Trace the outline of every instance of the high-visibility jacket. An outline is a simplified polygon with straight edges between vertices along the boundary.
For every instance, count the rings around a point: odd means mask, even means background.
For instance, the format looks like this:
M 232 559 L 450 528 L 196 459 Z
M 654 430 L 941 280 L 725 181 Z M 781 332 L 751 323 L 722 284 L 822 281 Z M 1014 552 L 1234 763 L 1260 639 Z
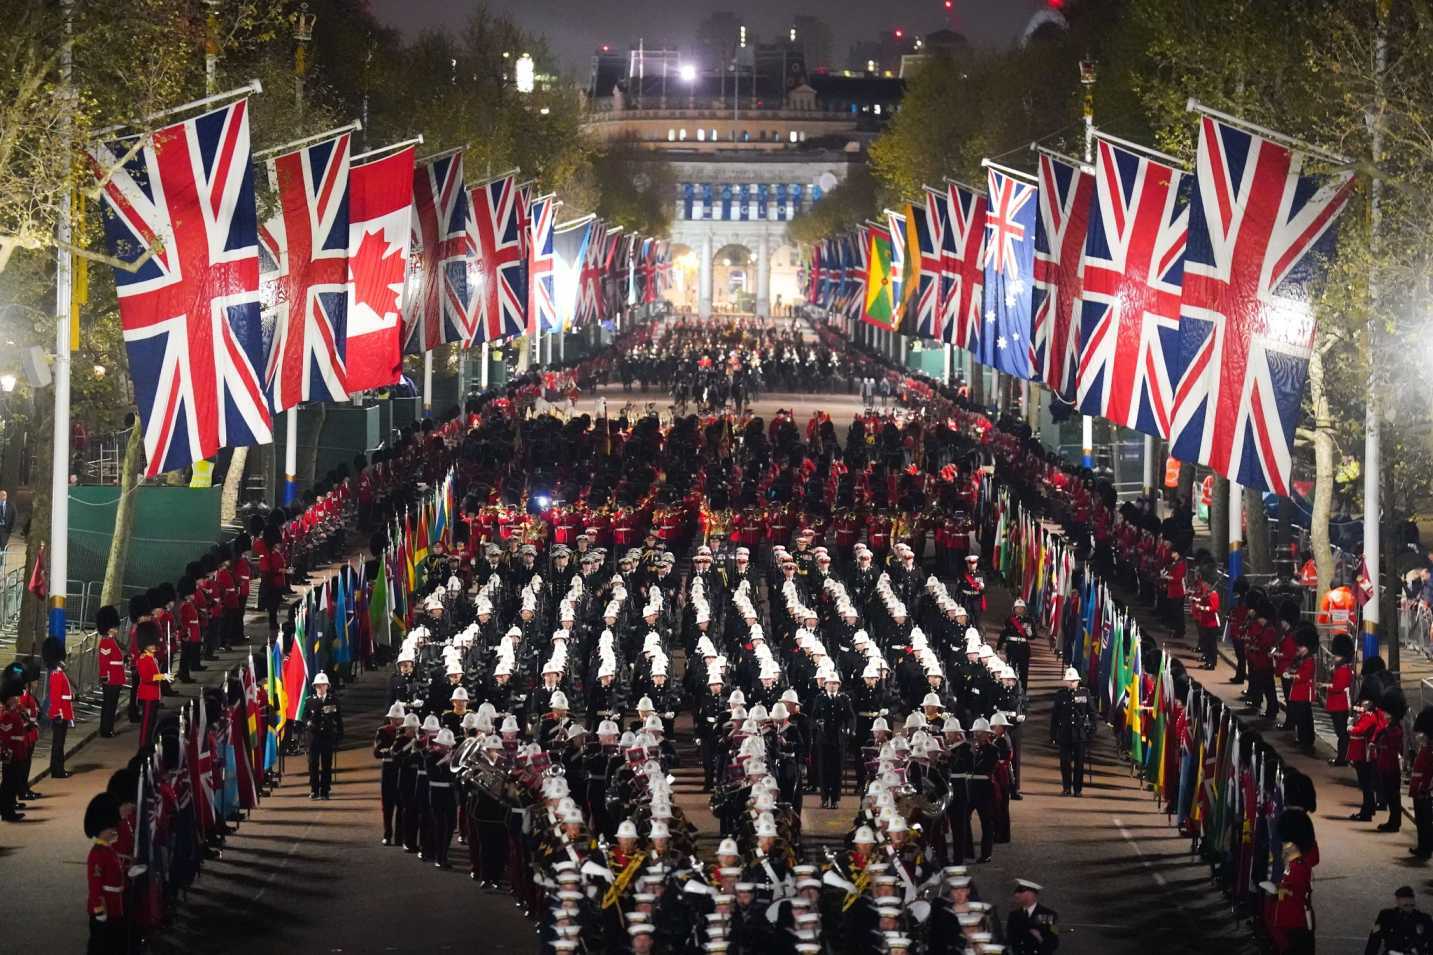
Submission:
M 1320 600 L 1316 621 L 1319 625 L 1328 627 L 1330 634 L 1342 633 L 1347 634 L 1351 633 L 1354 612 L 1356 607 L 1355 599 L 1350 588 L 1345 586 L 1328 590 Z

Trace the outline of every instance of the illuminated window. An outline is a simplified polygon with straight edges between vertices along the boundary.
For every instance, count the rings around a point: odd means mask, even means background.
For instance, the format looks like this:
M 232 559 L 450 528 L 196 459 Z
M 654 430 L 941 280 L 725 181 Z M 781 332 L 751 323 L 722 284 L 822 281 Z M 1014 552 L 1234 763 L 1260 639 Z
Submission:
M 667 132 L 667 141 L 675 141 L 676 137 L 676 131 L 670 128 Z
M 704 142 L 706 139 L 706 130 L 703 128 L 699 128 L 696 133 L 698 142 Z
M 798 142 L 798 131 L 792 130 L 789 134 L 789 139 L 792 144 Z
M 709 131 L 709 137 L 710 141 L 715 142 L 719 140 L 718 131 L 714 128 Z
M 687 137 L 687 131 L 684 127 L 678 131 L 678 137 L 679 141 L 686 141 Z

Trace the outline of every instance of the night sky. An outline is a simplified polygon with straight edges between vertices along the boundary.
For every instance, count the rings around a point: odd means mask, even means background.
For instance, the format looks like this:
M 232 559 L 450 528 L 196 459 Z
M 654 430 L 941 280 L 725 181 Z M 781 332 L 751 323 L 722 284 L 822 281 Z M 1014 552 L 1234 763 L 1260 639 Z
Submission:
M 926 33 L 945 27 L 947 14 L 942 0 L 795 0 L 789 3 L 757 2 L 753 0 L 704 0 L 700 2 L 673 0 L 488 0 L 489 9 L 508 14 L 523 28 L 546 36 L 567 70 L 585 80 L 592 52 L 604 42 L 619 50 L 643 37 L 648 47 L 664 42 L 684 49 L 693 43 L 696 27 L 711 11 L 730 10 L 743 17 L 761 41 L 773 40 L 786 30 L 793 15 L 806 14 L 821 17 L 831 28 L 834 66 L 843 66 L 849 46 L 859 40 L 874 39 L 881 30 L 899 27 L 914 33 Z M 956 27 L 978 46 L 1005 46 L 1016 38 L 1030 15 L 1044 4 L 1044 0 L 955 0 Z M 461 25 L 477 3 L 460 0 L 370 0 L 377 17 L 411 35 L 428 28 Z

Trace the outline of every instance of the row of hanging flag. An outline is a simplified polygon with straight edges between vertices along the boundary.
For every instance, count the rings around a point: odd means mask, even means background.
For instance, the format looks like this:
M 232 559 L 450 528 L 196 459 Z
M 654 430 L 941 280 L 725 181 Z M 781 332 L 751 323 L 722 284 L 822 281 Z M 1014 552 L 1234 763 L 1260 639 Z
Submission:
M 1213 111 L 1200 113 L 1196 169 L 1187 172 L 1174 157 L 1096 131 L 1092 164 L 1040 148 L 1034 175 L 988 161 L 985 188 L 949 181 L 856 230 L 818 242 L 807 251 L 808 300 L 843 317 L 968 350 L 975 360 L 1017 378 L 1039 382 L 1080 411 L 1169 441 L 1175 458 L 1200 463 L 1242 485 L 1288 494 L 1295 423 L 1299 420 L 1315 326 L 1311 302 L 1336 242 L 1335 223 L 1353 192 L 1353 173 L 1340 166 L 1318 176 L 1307 171 L 1311 161 L 1332 163 Z
M 104 226 L 111 252 L 124 266 L 113 269 L 130 370 L 141 417 L 150 476 L 212 457 L 220 448 L 271 442 L 273 415 L 307 401 L 343 401 L 353 393 L 395 385 L 401 378 L 403 357 L 450 343 L 466 347 L 611 320 L 626 307 L 657 301 L 671 276 L 668 242 L 625 232 L 590 216 L 559 224 L 560 200 L 514 171 L 467 182 L 461 148 L 419 158 L 416 140 L 354 154 L 355 123 L 272 151 L 256 164 L 250 141 L 248 99 L 242 97 L 205 114 L 133 137 L 92 144 L 88 152 L 100 183 Z M 260 221 L 254 173 L 264 171 L 271 215 Z
M 1087 563 L 1077 575 L 1073 548 L 1060 529 L 1017 501 L 997 478 L 986 476 L 977 499 L 994 534 L 993 562 L 1009 586 L 1024 599 L 1059 645 L 1070 649 L 1070 661 L 1095 694 L 1104 716 L 1134 768 L 1185 833 L 1199 836 L 1200 849 L 1234 899 L 1256 899 L 1260 881 L 1279 882 L 1284 865 L 1275 823 L 1284 807 L 1284 766 L 1278 754 L 1246 733 L 1231 709 L 1190 678 L 1179 691 L 1169 654 L 1159 648 L 1157 663 L 1145 664 L 1145 637 L 1132 613 L 1112 596 L 1108 586 Z

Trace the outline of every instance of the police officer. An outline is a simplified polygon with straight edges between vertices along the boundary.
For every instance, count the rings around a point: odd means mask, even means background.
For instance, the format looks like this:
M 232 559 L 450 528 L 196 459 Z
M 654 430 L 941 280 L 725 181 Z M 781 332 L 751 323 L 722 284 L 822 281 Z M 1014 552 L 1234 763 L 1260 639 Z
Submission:
M 331 790 L 334 755 L 343 736 L 342 716 L 338 699 L 331 693 L 329 676 L 320 671 L 313 679 L 315 698 L 307 708 L 304 720 L 308 735 L 308 755 L 310 782 L 310 799 L 329 799 Z
M 1017 879 L 1013 895 L 1015 906 L 1006 919 L 1006 946 L 1011 955 L 1050 955 L 1059 948 L 1058 913 L 1039 903 L 1039 896 L 1043 886 L 1025 879 Z
M 1060 767 L 1062 782 L 1062 795 L 1082 795 L 1087 749 L 1096 727 L 1094 706 L 1090 691 L 1081 685 L 1079 673 L 1072 666 L 1064 672 L 1064 685 L 1056 694 L 1051 716 L 1050 738 L 1059 748 Z
M 1395 906 L 1381 910 L 1376 918 L 1364 951 L 1366 955 L 1383 955 L 1387 953 L 1403 953 L 1409 955 L 1433 952 L 1433 917 L 1415 907 L 1415 892 L 1408 886 L 1402 886 L 1394 892 Z

